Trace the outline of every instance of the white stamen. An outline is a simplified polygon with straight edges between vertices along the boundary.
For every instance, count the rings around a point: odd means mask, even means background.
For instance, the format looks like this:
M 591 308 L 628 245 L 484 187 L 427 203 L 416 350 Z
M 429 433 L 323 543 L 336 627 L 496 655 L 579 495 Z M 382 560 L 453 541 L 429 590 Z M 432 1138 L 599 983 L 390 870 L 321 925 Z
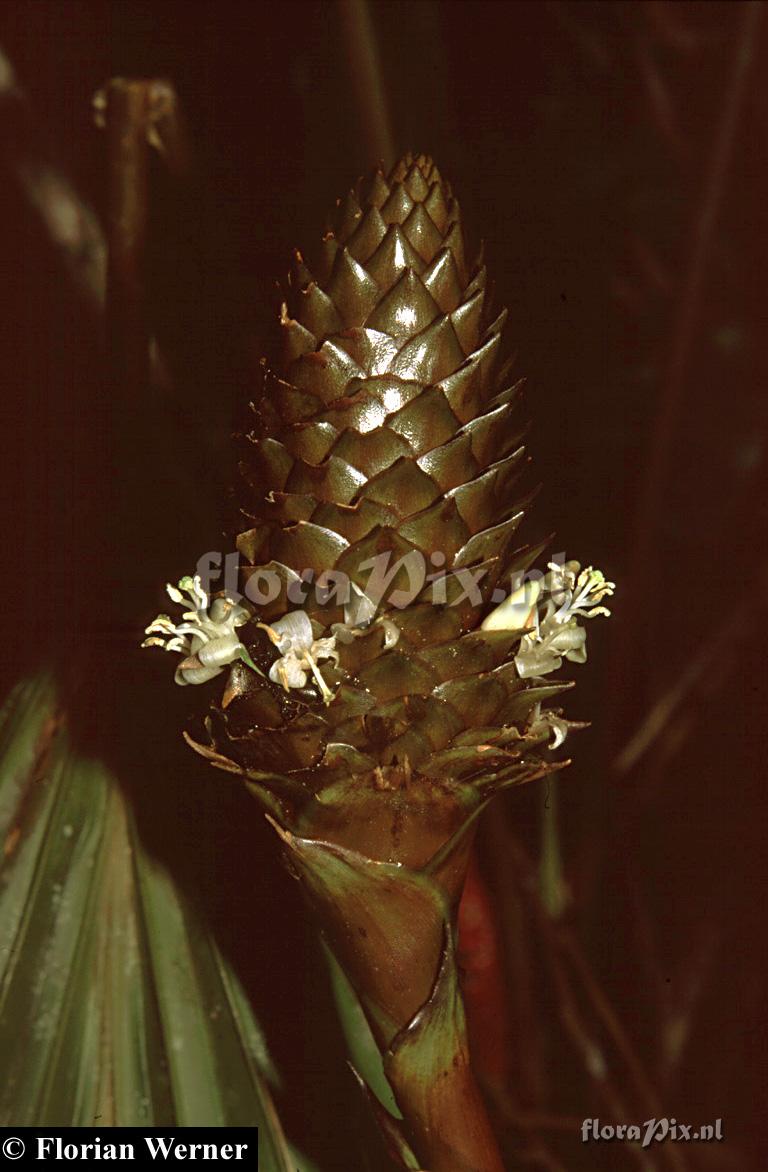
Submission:
M 185 606 L 192 602 L 194 609 L 183 611 L 181 622 L 176 625 L 168 615 L 160 614 L 145 630 L 145 634 L 154 636 L 145 640 L 141 646 L 158 646 L 185 656 L 174 675 L 178 684 L 201 684 L 217 676 L 225 666 L 239 658 L 258 671 L 247 650 L 234 633 L 236 629 L 250 620 L 250 611 L 227 597 L 217 598 L 209 605 L 209 596 L 203 588 L 200 576 L 181 578 L 177 587 L 167 583 L 166 591 L 176 605 Z M 158 638 L 156 632 L 164 637 Z
M 563 659 L 579 663 L 586 662 L 586 633 L 578 621 L 611 613 L 605 606 L 598 605 L 603 598 L 614 594 L 615 584 L 606 580 L 602 573 L 590 566 L 582 571 L 578 562 L 571 561 L 564 564 L 549 562 L 545 593 L 539 581 L 530 581 L 523 584 L 486 617 L 482 624 L 482 630 L 515 630 L 526 627 L 534 627 L 521 640 L 515 662 L 519 675 L 523 678 L 543 675 L 560 668 Z

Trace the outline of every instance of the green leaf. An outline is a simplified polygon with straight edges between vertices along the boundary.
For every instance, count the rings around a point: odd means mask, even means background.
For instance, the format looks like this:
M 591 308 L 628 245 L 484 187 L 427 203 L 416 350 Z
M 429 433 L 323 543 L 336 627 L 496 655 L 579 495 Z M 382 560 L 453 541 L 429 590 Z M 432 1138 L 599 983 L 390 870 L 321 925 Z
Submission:
M 366 1087 L 391 1116 L 397 1119 L 403 1119 L 384 1073 L 382 1056 L 374 1038 L 360 1002 L 349 980 L 327 944 L 324 949 L 329 969 L 332 988 L 342 1029 L 349 1051 L 352 1066 Z
M 0 1093 L 0 1125 L 259 1125 L 260 1167 L 269 1172 L 311 1172 L 308 1163 L 294 1154 L 283 1133 L 266 1080 L 273 1074 L 261 1031 L 241 985 L 190 902 L 167 871 L 143 849 L 121 787 L 103 764 L 74 751 L 52 681 L 42 676 L 17 686 L 0 715 L 0 843 L 4 844 L 0 874 L 0 1045 L 5 1067 Z

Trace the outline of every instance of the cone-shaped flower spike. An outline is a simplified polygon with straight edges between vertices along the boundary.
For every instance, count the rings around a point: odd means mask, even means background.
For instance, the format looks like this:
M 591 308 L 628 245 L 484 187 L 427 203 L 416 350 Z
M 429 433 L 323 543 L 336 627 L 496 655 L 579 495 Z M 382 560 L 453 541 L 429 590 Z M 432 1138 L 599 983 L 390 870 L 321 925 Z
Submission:
M 512 490 L 525 465 L 520 429 L 513 420 L 518 385 L 508 385 L 498 359 L 504 315 L 491 315 L 484 266 L 468 264 L 458 205 L 430 158 L 405 156 L 387 176 L 378 170 L 341 200 L 311 272 L 299 254 L 280 318 L 283 346 L 279 368 L 264 367 L 241 443 L 241 593 L 215 616 L 203 605 L 177 628 L 164 616 L 169 648 L 188 654 L 180 682 L 201 683 L 228 668 L 196 748 L 216 765 L 243 775 L 266 808 L 327 941 L 352 981 L 380 1048 L 404 1123 L 385 1122 L 404 1165 L 439 1172 L 499 1172 L 501 1162 L 471 1073 L 454 954 L 456 916 L 476 816 L 496 792 L 552 770 L 541 750 L 563 741 L 570 723 L 541 705 L 569 685 L 541 679 L 566 661 L 585 659 L 583 619 L 605 610 L 595 604 L 614 589 L 597 571 L 554 565 L 533 584 L 520 581 L 538 551 L 514 543 L 526 501 Z

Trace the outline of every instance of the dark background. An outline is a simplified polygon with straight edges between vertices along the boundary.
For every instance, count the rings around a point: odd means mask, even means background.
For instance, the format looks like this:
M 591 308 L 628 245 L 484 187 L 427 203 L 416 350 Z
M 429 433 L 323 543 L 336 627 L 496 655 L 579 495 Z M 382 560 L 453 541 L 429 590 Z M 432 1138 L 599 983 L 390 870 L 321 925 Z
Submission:
M 560 828 L 571 924 L 670 1116 L 700 1122 L 723 1116 L 727 1142 L 685 1153 L 689 1168 L 760 1169 L 764 1144 L 757 1128 L 765 1087 L 765 632 L 766 628 L 765 427 L 768 103 L 765 31 L 743 3 L 456 3 L 421 0 L 370 5 L 396 148 L 431 152 L 459 196 L 470 235 L 484 246 L 498 301 L 510 307 L 509 344 L 527 381 L 535 477 L 543 486 L 526 536 L 556 531 L 553 548 L 600 566 L 619 586 L 613 619 L 592 624 L 589 665 L 579 670 L 567 714 L 594 722 L 573 741 L 574 764 L 559 785 Z M 287 1086 L 279 1105 L 290 1134 L 326 1169 L 341 1167 L 342 1138 L 328 1120 L 361 1115 L 335 1032 L 322 970 L 296 894 L 250 799 L 191 757 L 178 736 L 196 698 L 168 687 L 167 662 L 135 650 L 143 625 L 160 608 L 162 584 L 188 570 L 204 549 L 219 548 L 233 470 L 228 438 L 236 405 L 246 397 L 256 357 L 268 346 L 291 248 L 313 244 L 335 199 L 373 162 L 341 4 L 27 2 L 0 7 L 0 39 L 27 99 L 0 104 L 3 157 L 1 387 L 5 617 L 1 666 L 9 682 L 35 662 L 56 660 L 63 679 L 87 688 L 75 707 L 79 736 L 111 759 L 134 793 L 142 832 L 203 903 L 248 983 Z M 106 373 L 99 317 L 71 281 L 18 179 L 25 158 L 46 158 L 103 217 L 106 204 L 106 144 L 90 113 L 95 90 L 114 75 L 169 77 L 178 91 L 194 145 L 195 169 L 182 183 L 154 164 L 148 276 L 153 324 L 173 377 L 140 400 L 121 398 Z M 531 1110 L 595 1115 L 567 1039 L 555 1030 L 548 1046 L 559 1080 Z M 679 702 L 637 765 L 623 770 L 617 757 L 658 699 L 680 685 Z M 509 795 L 502 818 L 535 858 L 540 791 Z M 581 1167 L 582 1146 L 554 1137 L 565 1168 Z M 615 1171 L 625 1157 L 614 1147 L 588 1160 Z M 738 54 L 748 61 L 739 93 Z

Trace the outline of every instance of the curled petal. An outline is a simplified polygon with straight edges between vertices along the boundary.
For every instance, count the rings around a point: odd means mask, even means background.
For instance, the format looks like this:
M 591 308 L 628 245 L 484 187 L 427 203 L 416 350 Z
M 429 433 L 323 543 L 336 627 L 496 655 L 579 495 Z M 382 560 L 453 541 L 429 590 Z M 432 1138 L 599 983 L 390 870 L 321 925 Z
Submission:
M 560 668 L 562 663 L 562 657 L 554 652 L 549 647 L 532 643 L 521 650 L 514 660 L 519 676 L 523 678 L 545 675 Z
M 182 661 L 175 673 L 175 682 L 179 685 L 196 685 L 205 683 L 219 675 L 223 668 L 212 666 L 203 666 L 196 655 Z
M 240 653 L 240 643 L 238 637 L 233 633 L 212 640 L 199 649 L 196 656 L 204 666 L 222 667 L 238 658 Z
M 586 641 L 586 630 L 572 620 L 544 641 L 544 642 L 556 652 L 569 656 L 573 653 L 583 649 Z
M 294 654 L 290 652 L 277 661 L 270 667 L 269 678 L 272 682 L 280 684 L 286 691 L 292 688 L 302 688 L 306 686 L 308 674 Z
M 310 651 L 314 638 L 311 622 L 305 611 L 298 610 L 290 612 L 270 625 L 269 630 L 278 636 L 277 640 L 273 640 L 283 655 L 291 650 L 300 651 Z
M 244 607 L 225 597 L 217 597 L 212 603 L 209 609 L 209 620 L 216 625 L 227 623 L 235 627 L 243 625 L 250 617 L 249 611 Z

